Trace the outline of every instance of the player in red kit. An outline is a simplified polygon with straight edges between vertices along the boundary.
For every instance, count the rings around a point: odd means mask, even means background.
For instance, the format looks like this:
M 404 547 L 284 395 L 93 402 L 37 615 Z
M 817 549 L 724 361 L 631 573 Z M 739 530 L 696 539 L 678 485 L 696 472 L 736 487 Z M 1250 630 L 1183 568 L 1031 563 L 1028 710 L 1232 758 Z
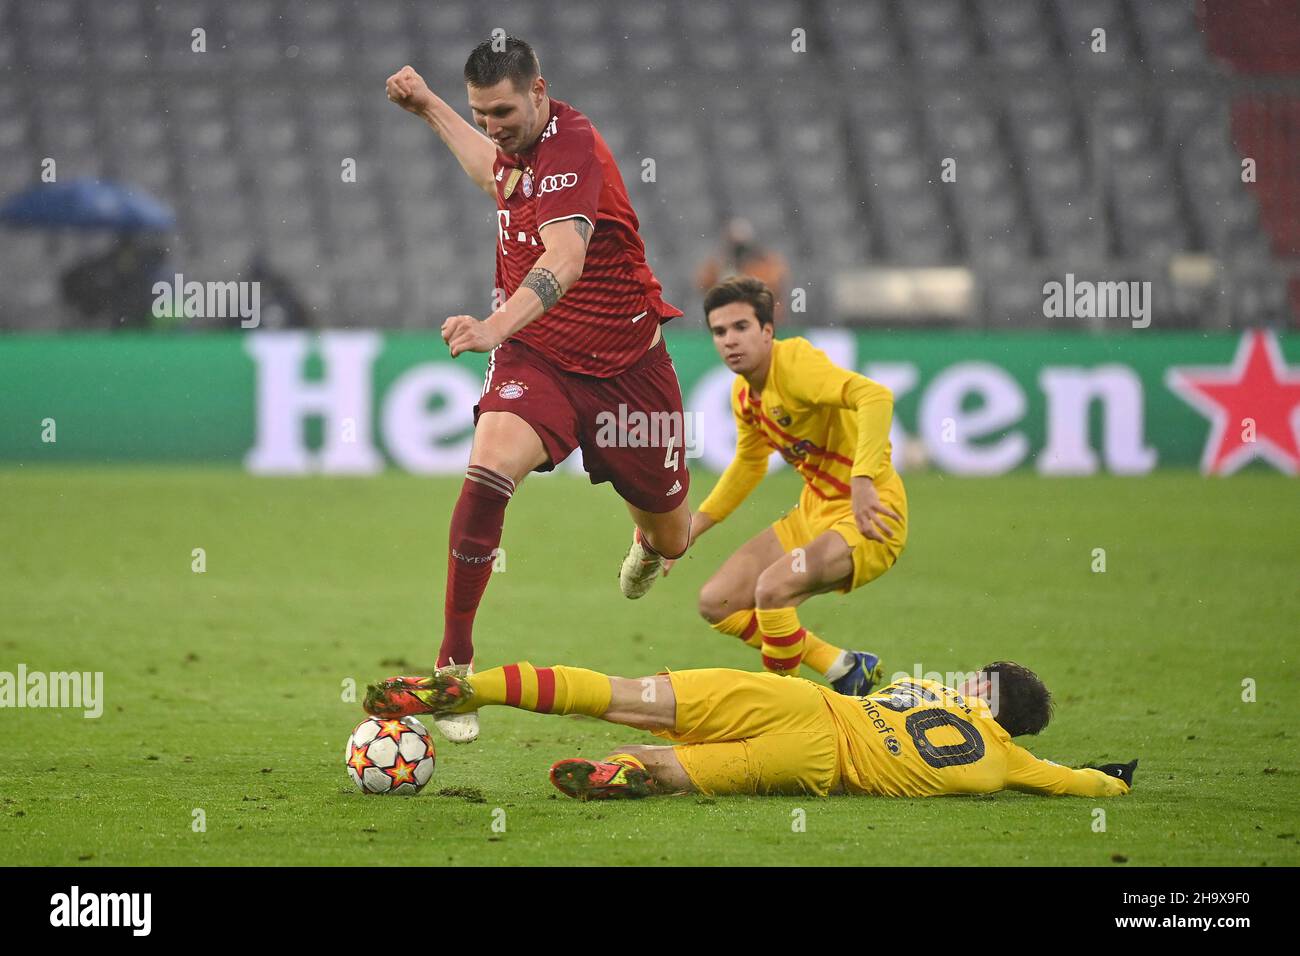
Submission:
M 638 220 L 611 152 L 589 119 L 572 107 L 551 97 L 532 48 L 518 39 L 483 41 L 471 54 L 463 70 L 476 129 L 433 92 L 409 65 L 387 79 L 388 98 L 428 122 L 474 182 L 497 203 L 496 285 L 506 300 L 485 320 L 461 314 L 445 320 L 441 332 L 453 358 L 467 351 L 491 353 L 482 396 L 475 408 L 475 433 L 466 479 L 451 518 L 443 639 L 436 666 L 466 674 L 473 660 L 472 624 L 491 572 L 509 500 L 528 472 L 551 470 L 579 447 L 592 483 L 610 482 L 627 504 L 637 530 L 620 572 L 620 588 L 629 599 L 644 595 L 668 559 L 680 556 L 688 548 L 690 515 L 680 387 L 659 326 L 682 312 L 662 299 L 660 284 L 647 265 Z M 673 427 L 655 430 L 656 441 L 618 433 L 611 425 L 636 411 Z M 465 743 L 478 737 L 477 716 L 464 713 L 436 721 L 448 740 Z

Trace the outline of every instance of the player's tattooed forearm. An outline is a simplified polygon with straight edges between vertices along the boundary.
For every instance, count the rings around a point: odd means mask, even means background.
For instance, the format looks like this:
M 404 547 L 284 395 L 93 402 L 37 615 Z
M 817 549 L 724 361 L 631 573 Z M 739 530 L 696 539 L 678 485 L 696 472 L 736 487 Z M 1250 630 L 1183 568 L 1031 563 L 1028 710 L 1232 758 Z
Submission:
M 588 244 L 593 230 L 592 224 L 583 219 L 572 219 L 576 231 L 584 243 L 584 246 Z
M 544 312 L 551 309 L 558 301 L 563 293 L 559 282 L 553 272 L 543 267 L 535 267 L 528 272 L 521 286 L 531 289 L 542 302 Z

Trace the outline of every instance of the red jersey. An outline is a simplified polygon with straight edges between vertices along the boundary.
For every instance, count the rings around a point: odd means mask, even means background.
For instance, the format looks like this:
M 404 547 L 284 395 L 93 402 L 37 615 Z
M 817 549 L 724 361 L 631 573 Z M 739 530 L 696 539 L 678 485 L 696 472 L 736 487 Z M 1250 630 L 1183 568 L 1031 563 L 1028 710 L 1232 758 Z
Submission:
M 662 299 L 662 287 L 647 264 L 637 217 L 610 149 L 586 116 L 565 103 L 551 98 L 549 120 L 536 144 L 515 156 L 497 150 L 494 170 L 498 203 L 498 236 L 496 285 L 511 297 L 544 250 L 538 229 L 556 220 L 583 218 L 593 226 L 582 275 L 554 307 L 511 337 L 538 351 L 566 371 L 606 378 L 620 374 L 646 353 L 659 324 L 683 313 Z

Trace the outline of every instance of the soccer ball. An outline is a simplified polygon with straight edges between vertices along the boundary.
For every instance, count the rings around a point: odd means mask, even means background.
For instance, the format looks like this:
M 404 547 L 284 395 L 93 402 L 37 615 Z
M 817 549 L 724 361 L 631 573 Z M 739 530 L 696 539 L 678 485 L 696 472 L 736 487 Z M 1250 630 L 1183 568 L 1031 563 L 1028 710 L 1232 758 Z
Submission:
M 435 749 L 429 733 L 417 719 L 409 716 L 398 719 L 369 717 L 356 726 L 348 739 L 345 760 L 348 775 L 357 788 L 366 794 L 417 794 L 431 778 L 435 764 Z

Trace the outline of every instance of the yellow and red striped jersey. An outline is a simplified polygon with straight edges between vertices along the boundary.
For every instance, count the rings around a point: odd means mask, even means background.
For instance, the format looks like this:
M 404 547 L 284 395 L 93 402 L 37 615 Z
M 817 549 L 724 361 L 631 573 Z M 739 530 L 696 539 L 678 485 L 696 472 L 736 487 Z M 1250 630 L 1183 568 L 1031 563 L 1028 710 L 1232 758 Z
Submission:
M 847 507 L 851 497 L 851 477 L 867 476 L 877 487 L 894 477 L 889 436 L 893 406 L 892 391 L 867 377 L 835 365 L 826 354 L 802 337 L 773 341 L 769 373 L 761 395 L 752 394 L 745 379 L 738 375 L 733 383 L 731 405 L 738 433 L 735 457 L 699 509 L 718 521 L 725 519 L 753 490 L 766 473 L 771 452 L 776 451 L 801 474 L 806 486 L 800 500 L 813 511 L 827 505 Z

